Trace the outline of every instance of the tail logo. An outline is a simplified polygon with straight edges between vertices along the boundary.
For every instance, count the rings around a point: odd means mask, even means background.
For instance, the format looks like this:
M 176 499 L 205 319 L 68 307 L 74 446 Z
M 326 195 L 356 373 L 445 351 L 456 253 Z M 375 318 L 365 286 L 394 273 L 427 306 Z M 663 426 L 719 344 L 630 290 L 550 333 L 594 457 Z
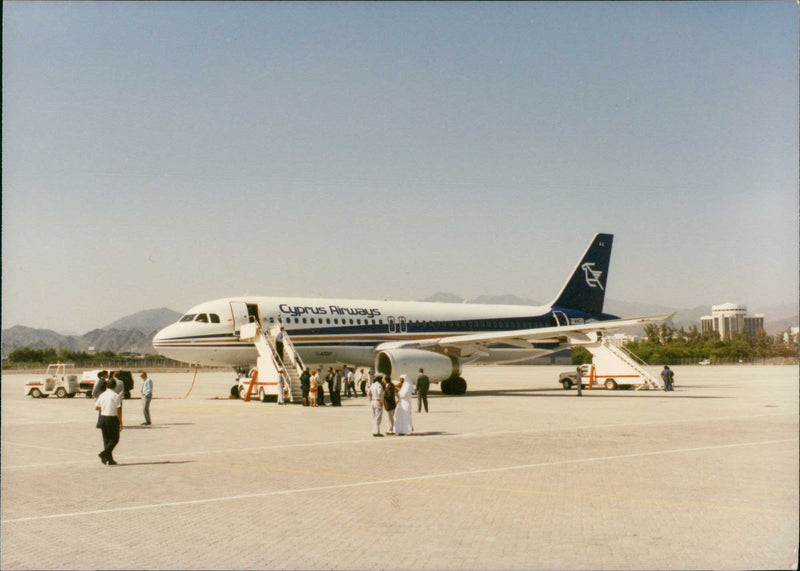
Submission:
M 588 262 L 581 265 L 581 269 L 584 270 L 585 276 L 585 280 L 588 286 L 593 288 L 598 287 L 602 290 L 604 289 L 600 281 L 603 272 L 600 270 L 594 270 L 594 262 Z

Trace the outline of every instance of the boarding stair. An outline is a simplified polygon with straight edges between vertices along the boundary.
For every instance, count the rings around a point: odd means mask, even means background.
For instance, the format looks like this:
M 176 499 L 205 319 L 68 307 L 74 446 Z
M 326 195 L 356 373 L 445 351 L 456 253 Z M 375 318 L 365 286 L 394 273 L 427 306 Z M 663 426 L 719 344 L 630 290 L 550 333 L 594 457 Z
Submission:
M 643 381 L 635 390 L 663 389 L 663 384 L 659 374 L 654 374 L 648 370 L 649 365 L 644 361 L 623 347 L 617 345 L 607 338 L 602 338 L 593 343 L 584 344 L 583 346 L 592 353 L 593 357 L 601 357 L 606 363 L 610 360 L 616 360 L 619 367 L 626 367 L 630 369 L 640 376 Z
M 240 339 L 253 342 L 259 354 L 258 363 L 258 369 L 265 372 L 269 368 L 285 379 L 290 385 L 289 402 L 301 402 L 302 394 L 300 375 L 304 366 L 291 341 L 284 330 L 283 337 L 284 350 L 282 359 L 278 354 L 275 340 L 280 326 L 275 326 L 265 331 L 257 321 L 241 326 Z
M 305 367 L 303 362 L 300 356 L 297 352 L 285 328 L 283 334 L 284 355 L 282 360 L 286 376 L 289 380 L 290 390 L 290 402 L 302 403 L 302 390 L 300 377 Z M 277 351 L 275 347 L 275 340 L 280 329 L 280 325 L 274 325 L 268 329 L 268 333 L 267 337 L 270 343 L 271 348 L 277 359 Z

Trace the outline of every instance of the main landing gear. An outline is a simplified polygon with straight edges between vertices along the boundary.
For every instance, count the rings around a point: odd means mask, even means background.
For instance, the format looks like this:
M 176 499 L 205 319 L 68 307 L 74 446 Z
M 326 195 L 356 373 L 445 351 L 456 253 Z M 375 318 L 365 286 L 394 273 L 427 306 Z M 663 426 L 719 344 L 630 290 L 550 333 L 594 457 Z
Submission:
M 441 382 L 441 391 L 445 394 L 460 395 L 465 393 L 467 389 L 467 384 L 465 380 L 461 377 L 454 378 L 448 379 Z

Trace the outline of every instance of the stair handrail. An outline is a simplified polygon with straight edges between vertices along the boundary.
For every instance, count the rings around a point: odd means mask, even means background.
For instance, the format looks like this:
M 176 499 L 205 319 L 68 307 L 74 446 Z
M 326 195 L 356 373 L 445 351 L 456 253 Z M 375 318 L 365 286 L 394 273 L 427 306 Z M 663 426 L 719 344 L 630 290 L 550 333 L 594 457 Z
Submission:
M 268 334 L 269 330 L 265 331 L 259 322 L 257 325 L 258 330 L 265 340 L 270 350 L 270 356 L 273 364 L 278 372 L 286 383 L 290 383 L 291 379 L 289 373 L 284 364 L 277 356 L 277 348 L 273 338 Z
M 632 352 L 625 347 L 621 345 L 614 344 L 610 340 L 606 339 L 605 340 L 608 344 L 619 350 L 626 355 L 630 357 L 639 365 L 643 367 L 649 366 L 649 364 Z
M 612 342 L 608 338 L 604 338 L 602 342 L 607 348 L 613 352 L 615 352 L 621 357 L 625 357 L 629 359 L 629 363 L 642 377 L 648 385 L 653 384 L 656 388 L 659 385 L 658 378 L 647 369 L 650 365 L 625 347 L 618 345 Z
M 298 375 L 302 374 L 305 366 L 300 356 L 296 350 L 290 338 L 285 329 L 283 331 L 283 338 L 284 350 L 289 358 L 288 360 L 293 364 Z M 271 327 L 270 330 L 271 335 L 269 337 L 271 341 L 277 336 L 277 332 L 280 328 L 280 324 Z M 273 346 L 274 351 L 277 352 L 277 349 Z

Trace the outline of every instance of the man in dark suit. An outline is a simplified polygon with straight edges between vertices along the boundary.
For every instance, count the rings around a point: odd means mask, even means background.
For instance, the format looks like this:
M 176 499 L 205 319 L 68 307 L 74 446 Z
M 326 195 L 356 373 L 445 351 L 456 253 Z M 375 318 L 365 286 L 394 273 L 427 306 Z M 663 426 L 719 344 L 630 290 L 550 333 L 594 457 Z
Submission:
M 430 382 L 428 376 L 424 374 L 423 368 L 420 368 L 418 377 L 416 383 L 418 399 L 418 412 L 421 412 L 424 403 L 425 412 L 428 413 L 428 403 L 427 398 Z

